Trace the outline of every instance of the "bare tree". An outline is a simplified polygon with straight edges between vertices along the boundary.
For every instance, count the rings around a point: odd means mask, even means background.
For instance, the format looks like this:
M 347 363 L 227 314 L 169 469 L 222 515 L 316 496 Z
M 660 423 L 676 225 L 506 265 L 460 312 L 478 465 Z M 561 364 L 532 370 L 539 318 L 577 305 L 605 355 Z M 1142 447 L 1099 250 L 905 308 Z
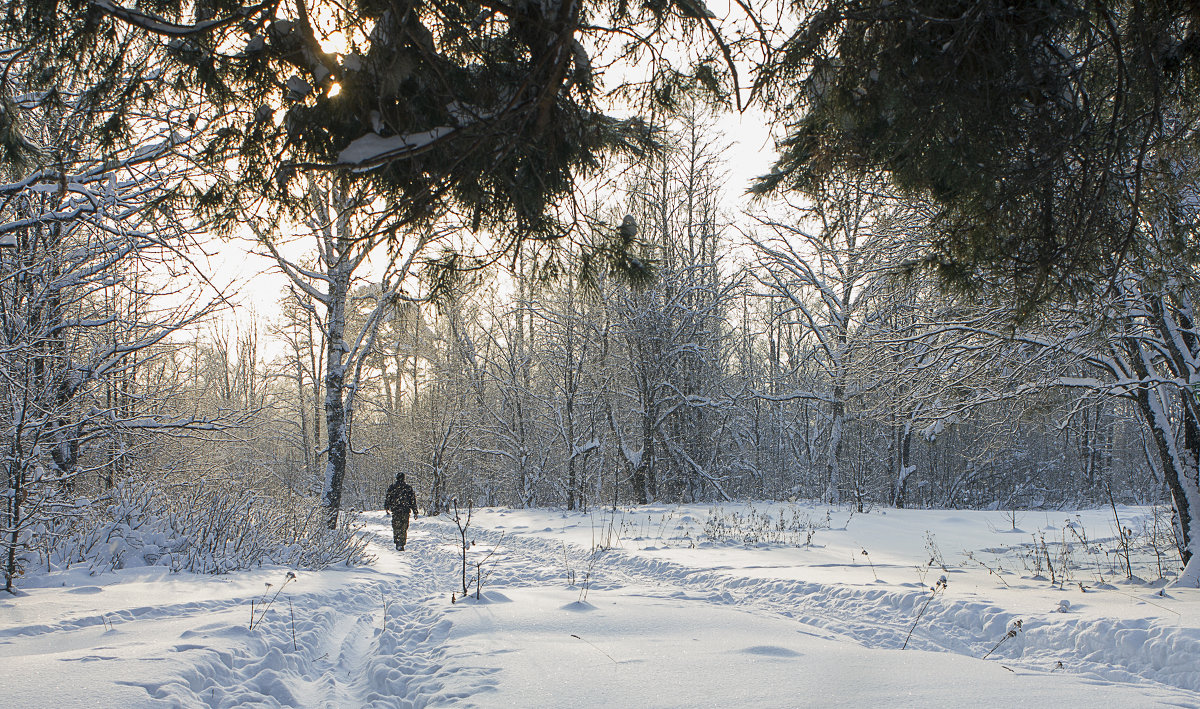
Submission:
M 759 253 L 754 274 L 771 296 L 781 302 L 780 316 L 803 326 L 805 334 L 813 339 L 814 364 L 821 370 L 822 380 L 810 391 L 797 390 L 788 396 L 823 401 L 826 408 L 825 500 L 839 502 L 844 484 L 841 465 L 846 424 L 855 415 L 851 407 L 857 395 L 853 373 L 858 363 L 854 360 L 871 308 L 893 267 L 891 260 L 896 233 L 886 214 L 892 202 L 878 192 L 878 185 L 862 178 L 846 178 L 827 185 L 822 197 L 807 205 L 790 205 L 790 217 L 787 221 L 759 214 L 757 230 L 747 237 Z
M 6 591 L 21 572 L 22 552 L 55 530 L 78 504 L 73 492 L 88 472 L 100 472 L 103 483 L 110 485 L 134 437 L 213 425 L 164 401 L 167 382 L 136 390 L 147 378 L 138 374 L 169 349 L 171 335 L 199 320 L 210 309 L 200 291 L 204 284 L 187 285 L 188 262 L 183 253 L 192 235 L 174 215 L 171 198 L 183 188 L 187 163 L 179 155 L 188 138 L 172 128 L 169 119 L 148 118 L 139 125 L 146 138 L 143 147 L 103 158 L 80 127 L 85 123 L 76 112 L 93 110 L 86 101 L 63 92 L 53 110 L 33 99 L 25 108 L 25 120 L 39 124 L 44 143 L 35 162 L 0 189 L 0 271 L 0 394 L 5 402 L 0 417 L 5 443 L 4 461 L 5 501 L 0 527 Z M 153 302 L 146 296 L 151 290 L 160 294 Z M 113 308 L 114 302 L 137 307 Z
M 351 445 L 351 434 L 356 401 L 368 356 L 373 350 L 379 326 L 398 303 L 406 299 L 403 288 L 433 239 L 433 232 L 399 235 L 388 205 L 376 202 L 366 191 L 351 189 L 345 180 L 322 181 L 310 178 L 304 200 L 303 227 L 315 253 L 315 263 L 310 266 L 287 254 L 284 240 L 258 223 L 253 224 L 262 245 L 292 282 L 294 296 L 302 307 L 319 313 L 317 319 L 325 346 L 323 374 L 326 465 L 321 499 L 329 528 L 336 528 Z M 347 331 L 347 324 L 356 284 L 370 278 L 375 284 L 364 296 L 372 302 L 358 334 Z M 372 255 L 382 260 L 373 279 L 368 273 Z

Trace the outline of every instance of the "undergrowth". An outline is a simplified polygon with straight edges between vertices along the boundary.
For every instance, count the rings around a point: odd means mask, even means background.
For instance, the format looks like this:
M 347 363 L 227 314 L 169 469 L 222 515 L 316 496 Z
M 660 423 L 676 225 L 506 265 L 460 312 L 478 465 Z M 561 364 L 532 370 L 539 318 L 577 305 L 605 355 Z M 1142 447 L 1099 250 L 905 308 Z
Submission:
M 337 564 L 355 565 L 371 562 L 361 524 L 353 514 L 343 514 L 338 529 L 328 530 L 316 499 L 296 498 L 286 502 L 228 480 L 218 485 L 195 484 L 171 486 L 150 477 L 126 479 L 93 500 L 85 501 L 80 515 L 29 529 L 31 538 L 21 562 L 26 575 L 85 566 L 93 575 L 127 567 L 164 566 L 174 571 L 219 574 L 270 564 L 316 570 Z
M 815 515 L 810 511 L 794 506 L 780 511 L 777 517 L 750 506 L 746 512 L 717 508 L 711 509 L 702 529 L 710 542 L 738 543 L 747 545 L 762 544 L 790 546 L 812 547 L 818 531 L 831 529 L 831 514 L 828 510 L 824 515 Z

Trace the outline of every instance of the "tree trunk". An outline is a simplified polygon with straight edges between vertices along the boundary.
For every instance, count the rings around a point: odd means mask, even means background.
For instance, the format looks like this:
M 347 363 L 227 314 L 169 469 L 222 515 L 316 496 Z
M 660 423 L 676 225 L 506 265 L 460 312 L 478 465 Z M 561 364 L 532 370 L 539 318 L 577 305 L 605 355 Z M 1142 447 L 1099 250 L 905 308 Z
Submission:
M 827 476 L 827 484 L 826 497 L 830 504 L 837 505 L 840 501 L 840 458 L 845 420 L 844 386 L 836 385 L 832 393 L 833 397 L 830 438 L 828 449 Z
M 1181 541 L 1180 553 L 1185 567 L 1176 584 L 1193 587 L 1200 586 L 1200 548 L 1200 535 L 1194 527 L 1197 512 L 1200 508 L 1200 481 L 1197 463 L 1200 459 L 1200 428 L 1197 424 L 1197 412 L 1194 392 L 1190 389 L 1179 390 L 1181 415 L 1183 419 L 1183 441 L 1179 440 L 1167 410 L 1167 400 L 1162 387 L 1148 384 L 1138 389 L 1133 396 L 1140 415 L 1151 434 L 1178 518 L 1178 531 Z M 1127 337 L 1123 343 L 1133 369 L 1142 381 L 1150 381 L 1149 371 L 1139 342 Z
M 307 405 L 305 401 L 305 390 L 303 378 L 303 369 L 301 365 L 300 353 L 297 348 L 295 355 L 295 377 L 297 400 L 300 422 L 301 444 L 305 476 L 310 479 L 315 475 L 315 469 L 312 458 L 312 450 L 316 446 L 310 446 L 310 441 Z
M 894 506 L 898 508 L 904 508 L 907 487 L 911 473 L 916 470 L 911 464 L 912 421 L 907 421 L 903 427 L 898 448 L 898 470 L 893 502 Z
M 653 423 L 655 412 L 647 406 L 642 418 L 642 454 L 635 475 L 635 486 L 639 504 L 645 505 L 654 499 L 656 486 L 654 465 L 655 451 L 655 433 Z
M 25 497 L 24 472 L 20 461 L 25 457 L 19 452 L 19 445 L 14 441 L 11 446 L 9 459 L 5 465 L 8 475 L 7 487 L 5 524 L 11 532 L 5 561 L 5 591 L 12 593 L 14 580 L 18 575 L 18 566 L 16 556 L 17 547 L 20 540 L 20 530 L 22 522 L 22 505 Z
M 336 528 L 340 506 L 349 448 L 349 422 L 346 407 L 345 377 L 346 367 L 344 359 L 346 354 L 345 331 L 345 311 L 349 285 L 349 276 L 343 264 L 339 263 L 332 268 L 326 328 L 328 335 L 326 352 L 325 411 L 327 442 L 327 459 L 322 504 L 327 514 L 327 524 L 330 529 Z

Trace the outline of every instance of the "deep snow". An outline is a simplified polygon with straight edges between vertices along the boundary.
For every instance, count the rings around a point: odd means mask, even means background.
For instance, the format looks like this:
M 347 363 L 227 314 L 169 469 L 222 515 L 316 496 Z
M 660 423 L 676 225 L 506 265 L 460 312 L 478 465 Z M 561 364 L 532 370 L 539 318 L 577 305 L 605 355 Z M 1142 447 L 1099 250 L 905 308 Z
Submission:
M 1018 513 L 1016 521 L 999 512 L 879 510 L 862 515 L 810 505 L 777 504 L 638 508 L 582 514 L 542 510 L 482 510 L 472 519 L 470 560 L 482 559 L 493 547 L 481 598 L 450 599 L 460 582 L 454 525 L 444 519 L 415 520 L 406 553 L 392 552 L 384 514 L 368 514 L 368 531 L 378 538 L 375 567 L 304 572 L 281 589 L 288 569 L 274 568 L 216 577 L 174 574 L 153 566 L 94 577 L 75 570 L 38 577 L 19 597 L 0 597 L 0 703 L 13 707 L 140 706 L 898 706 L 1200 706 L 1200 590 L 1125 580 L 1115 569 L 1112 511 Z M 1073 542 L 1073 576 L 1060 587 L 1034 575 L 1034 542 L 1041 535 L 1055 563 L 1063 538 Z M 938 576 L 945 575 L 949 586 L 930 600 L 905 649 L 901 649 Z M 1147 509 L 1121 509 L 1122 524 L 1139 525 Z M 764 512 L 790 528 L 774 531 L 757 523 Z M 1149 578 L 1153 559 L 1134 570 Z

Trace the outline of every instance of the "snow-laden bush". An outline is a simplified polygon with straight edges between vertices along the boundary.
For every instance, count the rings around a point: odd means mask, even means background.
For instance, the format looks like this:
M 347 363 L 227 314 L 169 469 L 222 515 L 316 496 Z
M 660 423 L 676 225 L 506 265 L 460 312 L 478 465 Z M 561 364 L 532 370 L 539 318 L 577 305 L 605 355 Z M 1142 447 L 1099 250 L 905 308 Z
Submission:
M 24 560 L 27 572 L 48 571 L 86 564 L 93 574 L 129 567 L 159 566 L 199 573 L 225 573 L 270 563 L 314 570 L 336 564 L 357 564 L 370 562 L 360 524 L 347 514 L 347 521 L 332 531 L 326 528 L 315 499 L 300 498 L 288 503 L 228 480 L 218 485 L 197 483 L 166 486 L 146 476 L 123 481 L 87 506 L 85 513 L 55 525 L 45 524 L 30 532 L 34 537 Z

